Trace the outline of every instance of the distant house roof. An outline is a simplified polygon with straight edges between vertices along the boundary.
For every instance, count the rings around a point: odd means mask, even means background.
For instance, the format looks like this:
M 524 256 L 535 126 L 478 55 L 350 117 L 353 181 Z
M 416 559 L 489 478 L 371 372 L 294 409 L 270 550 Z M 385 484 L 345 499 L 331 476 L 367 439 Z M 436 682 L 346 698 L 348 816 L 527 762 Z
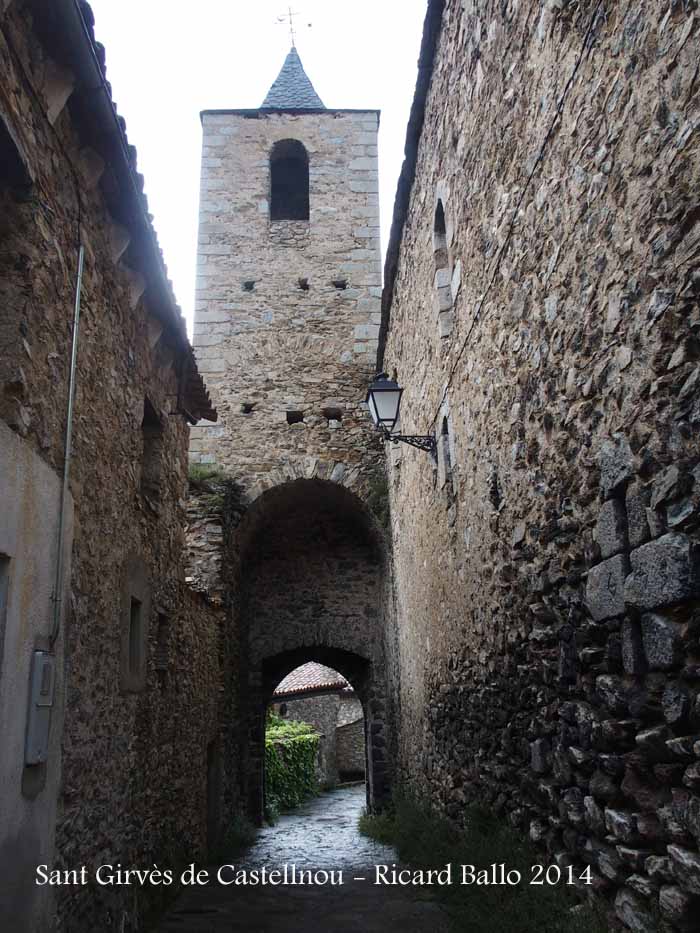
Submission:
M 280 682 L 273 695 L 275 700 L 293 695 L 334 691 L 342 691 L 351 689 L 347 680 L 334 670 L 316 662 L 308 662 L 295 669 Z
M 326 109 L 305 72 L 296 48 L 292 46 L 278 75 L 269 90 L 262 104 L 260 109 L 289 110 L 321 110 Z

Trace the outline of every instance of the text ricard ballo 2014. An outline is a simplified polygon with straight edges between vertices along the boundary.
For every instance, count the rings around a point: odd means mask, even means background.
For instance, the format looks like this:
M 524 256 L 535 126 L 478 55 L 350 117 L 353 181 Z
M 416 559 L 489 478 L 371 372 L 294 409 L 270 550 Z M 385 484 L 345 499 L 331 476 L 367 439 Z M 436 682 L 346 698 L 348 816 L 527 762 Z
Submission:
M 248 886 L 293 886 L 297 885 L 340 886 L 352 882 L 367 882 L 375 885 L 396 886 L 447 886 L 452 885 L 501 886 L 515 886 L 523 884 L 538 886 L 562 884 L 573 885 L 591 884 L 590 867 L 582 871 L 571 866 L 537 864 L 530 866 L 529 874 L 501 863 L 494 863 L 484 868 L 469 864 L 446 864 L 440 869 L 422 870 L 393 864 L 378 864 L 364 871 L 348 872 L 343 870 L 301 869 L 292 863 L 273 868 L 267 867 L 243 868 L 230 863 L 215 869 L 202 869 L 192 863 L 182 870 L 161 869 L 156 865 L 143 869 L 108 864 L 102 865 L 92 872 L 85 866 L 68 870 L 49 869 L 49 865 L 37 865 L 35 883 L 41 886 L 85 885 L 92 883 L 102 886 L 167 886 L 175 884 L 186 886 L 202 886 L 210 884 Z

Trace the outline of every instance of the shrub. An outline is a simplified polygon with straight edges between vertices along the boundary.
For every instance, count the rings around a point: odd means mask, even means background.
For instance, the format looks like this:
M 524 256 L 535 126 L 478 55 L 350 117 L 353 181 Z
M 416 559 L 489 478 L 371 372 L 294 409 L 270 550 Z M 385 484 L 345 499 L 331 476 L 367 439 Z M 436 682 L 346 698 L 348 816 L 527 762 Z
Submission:
M 292 809 L 317 792 L 316 761 L 320 737 L 309 724 L 281 719 L 275 716 L 269 716 L 266 731 L 265 755 L 266 797 L 266 814 L 268 821 L 274 823 L 281 810 Z
M 455 933 L 576 933 L 603 933 L 607 928 L 602 919 L 588 906 L 578 906 L 570 888 L 562 882 L 557 885 L 530 885 L 533 865 L 553 863 L 486 810 L 474 807 L 467 810 L 463 827 L 459 827 L 413 798 L 396 798 L 392 811 L 376 815 L 362 814 L 359 825 L 360 831 L 381 843 L 395 846 L 400 860 L 421 869 L 442 868 L 450 862 L 453 867 L 452 884 L 432 889 L 445 904 Z M 461 885 L 461 865 L 473 865 L 477 871 L 490 868 L 494 864 L 521 871 L 523 881 L 516 885 Z

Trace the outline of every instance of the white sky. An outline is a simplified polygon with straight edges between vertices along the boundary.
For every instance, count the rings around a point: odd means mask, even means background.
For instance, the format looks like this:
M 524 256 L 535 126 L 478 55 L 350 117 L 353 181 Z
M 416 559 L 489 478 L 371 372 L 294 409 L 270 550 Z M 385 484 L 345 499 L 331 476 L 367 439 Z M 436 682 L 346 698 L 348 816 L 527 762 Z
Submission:
M 201 135 L 199 112 L 204 109 L 258 107 L 279 71 L 290 45 L 289 28 L 275 22 L 288 8 L 282 0 L 144 0 L 91 0 L 97 39 L 107 47 L 107 74 L 120 115 L 125 117 L 130 144 L 137 146 L 139 171 L 145 175 L 149 205 L 175 291 L 191 332 L 194 294 Z M 426 0 L 300 0 L 295 4 L 298 52 L 317 93 L 328 107 L 381 109 L 379 149 L 382 248 L 386 247 L 409 113 L 417 74 L 417 61 Z

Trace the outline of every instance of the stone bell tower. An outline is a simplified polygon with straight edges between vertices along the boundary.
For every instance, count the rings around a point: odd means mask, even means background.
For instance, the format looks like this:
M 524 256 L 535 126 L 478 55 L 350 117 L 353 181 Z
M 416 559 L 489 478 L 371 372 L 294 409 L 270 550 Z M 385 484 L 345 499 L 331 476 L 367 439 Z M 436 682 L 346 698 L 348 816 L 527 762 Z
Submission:
M 378 111 L 325 108 L 306 74 L 294 46 L 260 108 L 204 111 L 194 345 L 200 371 L 204 374 L 220 419 L 216 425 L 204 423 L 192 429 L 191 458 L 196 462 L 216 464 L 251 491 L 298 477 L 329 479 L 360 487 L 378 455 L 362 403 L 374 370 L 380 319 L 381 284 L 377 160 Z

